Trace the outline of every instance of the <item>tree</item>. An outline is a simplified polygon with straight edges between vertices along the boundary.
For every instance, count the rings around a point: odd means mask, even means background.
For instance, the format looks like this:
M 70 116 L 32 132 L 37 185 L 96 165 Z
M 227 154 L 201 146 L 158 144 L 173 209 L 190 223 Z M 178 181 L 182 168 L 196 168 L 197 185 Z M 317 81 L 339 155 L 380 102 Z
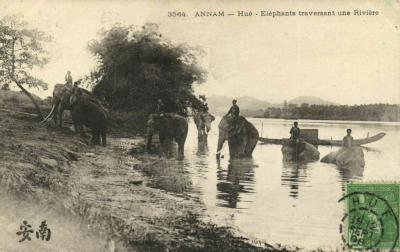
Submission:
M 15 16 L 6 16 L 0 20 L 0 82 L 7 84 L 15 83 L 32 101 L 35 106 L 39 117 L 43 119 L 42 113 L 37 102 L 24 86 L 31 88 L 33 87 L 47 89 L 47 84 L 31 75 L 31 70 L 35 67 L 42 67 L 48 62 L 48 58 L 46 56 L 46 52 L 43 48 L 43 42 L 51 41 L 51 38 L 41 31 L 27 28 L 27 23 L 20 20 Z
M 157 99 L 161 98 L 168 112 L 175 112 L 182 115 L 187 115 L 188 108 L 198 109 L 203 104 L 193 93 L 193 84 L 205 82 L 206 72 L 198 65 L 197 57 L 203 53 L 201 49 L 183 45 L 174 45 L 160 34 L 157 24 L 149 23 L 139 29 L 119 25 L 115 25 L 110 29 L 101 33 L 101 39 L 92 41 L 89 45 L 89 50 L 94 54 L 98 61 L 98 68 L 91 76 L 97 78 L 97 82 L 94 86 L 93 91 L 96 96 L 106 100 L 113 110 L 133 110 L 145 114 L 155 112 Z

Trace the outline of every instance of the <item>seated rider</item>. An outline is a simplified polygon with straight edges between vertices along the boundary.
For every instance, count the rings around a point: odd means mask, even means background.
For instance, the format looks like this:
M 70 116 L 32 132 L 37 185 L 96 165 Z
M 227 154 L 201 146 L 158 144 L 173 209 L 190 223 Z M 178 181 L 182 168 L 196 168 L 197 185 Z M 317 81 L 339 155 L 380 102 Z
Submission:
M 300 136 L 300 128 L 298 127 L 298 123 L 299 122 L 295 121 L 291 129 L 290 130 L 290 135 L 291 135 L 290 139 L 293 140 L 298 140 Z
M 160 116 L 164 116 L 165 114 L 165 106 L 162 100 L 163 99 L 158 99 L 157 104 L 157 112 Z
M 239 117 L 240 110 L 237 104 L 237 100 L 235 98 L 232 102 L 232 106 L 231 107 L 226 115 L 230 115 L 233 119 L 237 120 Z
M 350 129 L 348 129 L 346 130 L 347 134 L 343 139 L 342 147 L 343 146 L 345 148 L 349 148 L 353 146 L 354 144 L 353 145 L 354 140 L 352 136 L 351 135 L 352 130 Z
M 68 70 L 66 76 L 65 74 L 65 79 L 66 85 L 68 88 L 72 88 L 73 86 L 73 80 L 71 75 L 71 71 Z

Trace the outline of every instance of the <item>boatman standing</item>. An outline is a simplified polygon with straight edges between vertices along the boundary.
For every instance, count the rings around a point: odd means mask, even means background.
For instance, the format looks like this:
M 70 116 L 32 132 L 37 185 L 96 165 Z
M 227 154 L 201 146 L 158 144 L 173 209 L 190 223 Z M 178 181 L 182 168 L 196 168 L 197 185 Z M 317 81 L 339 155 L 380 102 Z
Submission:
M 290 128 L 290 133 L 291 137 L 290 138 L 291 140 L 295 140 L 299 139 L 300 135 L 300 128 L 298 127 L 298 123 L 299 122 L 295 121 L 291 129 Z
M 348 129 L 346 130 L 347 134 L 343 139 L 343 141 L 342 146 L 346 148 L 349 148 L 353 146 L 354 139 L 353 138 L 351 135 L 352 130 L 350 129 Z

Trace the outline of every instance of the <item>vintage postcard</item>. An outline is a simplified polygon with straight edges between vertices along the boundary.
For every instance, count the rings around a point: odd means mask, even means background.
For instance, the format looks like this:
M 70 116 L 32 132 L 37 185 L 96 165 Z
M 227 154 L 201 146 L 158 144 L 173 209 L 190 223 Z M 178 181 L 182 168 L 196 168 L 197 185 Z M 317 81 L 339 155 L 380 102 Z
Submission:
M 0 0 L 0 251 L 54 251 L 117 252 L 140 251 L 150 252 L 314 251 L 400 251 L 400 0 L 309 1 L 181 0 Z

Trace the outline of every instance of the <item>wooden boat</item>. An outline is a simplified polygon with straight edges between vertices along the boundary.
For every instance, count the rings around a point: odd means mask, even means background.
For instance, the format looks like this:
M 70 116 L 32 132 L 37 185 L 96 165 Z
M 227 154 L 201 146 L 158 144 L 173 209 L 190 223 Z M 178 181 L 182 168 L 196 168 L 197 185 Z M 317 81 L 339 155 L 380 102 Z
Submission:
M 342 140 L 327 140 L 315 138 L 314 139 L 310 138 L 309 137 L 306 141 L 314 145 L 319 145 L 338 146 L 342 146 Z M 364 145 L 370 143 L 375 142 L 383 138 L 386 134 L 384 133 L 380 133 L 373 136 L 365 138 L 360 139 L 356 139 L 354 140 L 354 144 L 359 145 Z M 280 145 L 289 140 L 290 139 L 275 139 L 259 137 L 259 141 L 266 144 L 278 144 Z

